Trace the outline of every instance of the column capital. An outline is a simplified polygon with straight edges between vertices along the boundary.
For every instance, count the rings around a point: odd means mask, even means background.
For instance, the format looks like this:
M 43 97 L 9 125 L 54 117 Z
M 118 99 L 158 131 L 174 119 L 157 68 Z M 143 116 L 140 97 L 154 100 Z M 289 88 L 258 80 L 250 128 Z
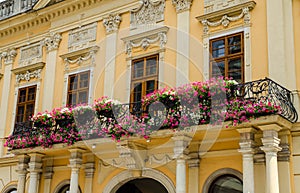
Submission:
M 174 158 L 186 159 L 188 158 L 187 154 L 188 154 L 187 148 L 192 139 L 192 137 L 187 135 L 187 134 L 179 132 L 180 133 L 176 133 L 172 138 L 174 142 L 174 150 L 173 148 L 174 154 Z
M 11 48 L 9 49 L 8 49 L 5 51 L 1 53 L 1 58 L 3 58 L 5 66 L 6 65 L 13 64 L 15 58 L 17 54 L 17 52 L 15 48 Z
M 73 148 L 68 150 L 72 153 L 71 154 L 69 159 L 70 165 L 69 163 L 69 167 L 71 167 L 72 171 L 77 172 L 82 166 L 82 153 L 85 152 L 85 149 L 77 148 Z
M 260 148 L 266 153 L 278 153 L 276 152 L 281 151 L 281 147 L 279 147 L 280 141 L 280 139 L 276 137 L 266 137 L 262 138 L 263 147 Z
M 18 160 L 18 165 L 16 171 L 16 172 L 21 175 L 25 175 L 29 172 L 27 171 L 28 167 L 28 163 L 30 158 L 29 156 L 24 154 L 25 155 L 19 155 L 17 156 L 19 161 Z
M 88 178 L 92 178 L 94 174 L 95 168 L 95 163 L 91 162 L 92 163 L 87 163 L 83 166 L 85 166 L 85 177 Z
M 45 46 L 48 52 L 50 52 L 50 51 L 58 49 L 59 45 L 60 42 L 62 38 L 61 34 L 57 33 L 53 33 L 55 34 L 51 34 L 42 41 L 41 44 Z
M 189 168 L 199 168 L 200 164 L 200 159 L 196 158 L 191 158 L 193 159 L 188 159 L 187 161 Z
M 117 31 L 122 20 L 121 16 L 118 14 L 109 14 L 108 16 L 103 19 L 103 24 L 106 29 L 106 33 L 112 33 Z
M 178 13 L 183 12 L 189 10 L 190 10 L 190 8 L 192 4 L 192 1 L 194 0 L 172 0 L 172 3 L 175 8 L 176 8 L 176 12 Z

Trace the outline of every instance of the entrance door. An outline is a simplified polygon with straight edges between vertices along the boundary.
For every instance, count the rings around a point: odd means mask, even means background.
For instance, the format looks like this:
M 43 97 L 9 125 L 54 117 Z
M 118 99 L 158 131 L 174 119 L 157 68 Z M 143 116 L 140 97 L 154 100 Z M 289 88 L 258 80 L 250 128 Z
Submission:
M 150 178 L 143 178 L 139 179 L 135 179 L 128 182 L 123 185 L 118 189 L 116 193 L 168 193 L 168 192 L 164 186 L 162 184 L 155 180 Z

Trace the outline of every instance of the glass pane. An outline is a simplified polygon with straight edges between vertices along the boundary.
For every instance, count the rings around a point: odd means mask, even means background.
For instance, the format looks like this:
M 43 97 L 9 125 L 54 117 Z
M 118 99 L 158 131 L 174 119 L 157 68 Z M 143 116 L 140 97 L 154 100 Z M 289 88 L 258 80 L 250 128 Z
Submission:
M 242 182 L 238 179 L 234 177 L 230 176 L 223 176 L 216 180 L 212 185 L 209 190 L 209 193 L 242 193 L 243 191 L 243 186 Z
M 89 86 L 89 73 L 83 73 L 85 74 L 81 74 L 80 77 L 80 88 L 84 88 Z
M 88 101 L 88 95 L 87 91 L 82 91 L 84 92 L 80 92 L 79 95 L 79 99 L 78 103 L 87 103 Z
M 23 122 L 24 112 L 24 108 L 25 110 L 24 106 L 19 106 L 18 105 L 17 110 L 16 122 Z
M 24 121 L 27 121 L 30 116 L 33 116 L 34 112 L 34 104 L 29 104 L 26 106 L 26 110 L 25 119 Z
M 75 105 L 76 103 L 77 96 L 76 93 L 69 93 L 68 96 L 68 105 Z
M 228 72 L 228 77 L 233 78 L 233 80 L 237 81 L 238 83 L 242 83 L 242 75 L 240 71 L 235 71 L 237 72 Z
M 31 87 L 33 88 L 29 88 L 28 92 L 27 101 L 31 101 L 35 99 L 36 87 Z
M 233 59 L 229 59 L 228 64 L 228 71 L 234 71 L 232 70 L 237 71 L 241 71 L 241 58 L 235 58 Z
M 156 89 L 155 86 L 155 80 L 149 80 L 151 81 L 147 81 L 146 84 L 146 94 L 148 94 L 152 92 Z
M 135 85 L 134 83 L 134 88 L 133 99 L 134 101 L 132 102 L 137 102 L 141 101 L 142 97 L 142 83 L 136 83 Z
M 70 79 L 69 90 L 76 90 L 77 89 L 77 85 L 78 79 L 77 75 L 75 76 L 71 76 Z
M 19 91 L 19 96 L 18 103 L 25 102 L 26 98 L 26 89 L 23 89 Z
M 143 70 L 144 66 L 144 62 L 143 60 L 141 61 L 134 62 L 134 69 L 133 78 L 138 78 L 143 76 L 144 74 L 144 68 Z
M 233 54 L 241 52 L 241 35 L 236 35 L 238 36 L 235 36 L 228 38 L 229 54 Z
M 212 67 L 212 74 L 214 77 L 221 76 L 225 76 L 225 63 L 224 61 L 220 61 L 218 62 L 213 62 Z
M 147 59 L 146 68 L 146 74 L 147 76 L 150 75 L 156 74 L 156 70 L 157 62 L 156 56 L 155 58 L 151 58 Z
M 223 40 L 219 40 L 212 42 L 212 56 L 213 58 L 217 58 L 225 56 L 225 41 Z

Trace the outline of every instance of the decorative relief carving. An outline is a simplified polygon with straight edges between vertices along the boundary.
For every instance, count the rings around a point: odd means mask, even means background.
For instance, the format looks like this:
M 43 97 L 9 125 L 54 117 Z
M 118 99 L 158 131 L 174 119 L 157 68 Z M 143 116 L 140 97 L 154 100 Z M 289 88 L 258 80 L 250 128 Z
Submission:
M 249 2 L 242 4 L 240 4 L 231 8 L 226 9 L 217 13 L 211 13 L 196 17 L 203 25 L 203 33 L 208 35 L 209 31 L 209 27 L 214 27 L 222 25 L 224 27 L 228 27 L 231 21 L 232 22 L 237 21 L 243 18 L 244 20 L 244 25 L 250 25 L 251 23 L 250 19 L 251 21 L 250 10 L 251 10 L 255 7 L 256 3 L 253 1 L 249 1 Z
M 121 16 L 118 14 L 110 14 L 109 16 L 103 19 L 103 25 L 105 26 L 107 34 L 108 33 L 116 32 L 117 31 L 122 20 Z
M 16 49 L 8 49 L 8 50 L 1 53 L 1 58 L 2 58 L 5 65 L 12 64 L 17 54 L 17 53 Z
M 160 164 L 166 164 L 172 160 L 172 156 L 171 158 L 168 154 L 160 155 L 153 155 L 155 154 L 149 156 L 149 164 L 151 165 L 155 163 L 162 165 Z
M 177 12 L 182 12 L 190 9 L 193 0 L 172 0 L 172 3 L 174 7 L 175 7 Z
M 98 52 L 99 47 L 98 46 L 95 46 L 88 48 L 77 51 L 62 55 L 60 56 L 64 59 L 65 63 L 65 69 L 66 71 L 69 70 L 70 65 L 73 64 L 81 65 L 84 62 L 90 60 L 90 65 L 95 65 L 95 57 L 97 50 Z
M 96 40 L 96 31 L 97 23 L 92 23 L 94 24 L 87 25 L 74 30 L 70 31 L 69 35 L 68 46 L 70 52 L 78 50 L 91 46 L 92 45 L 90 44 Z
M 50 36 L 45 38 L 42 42 L 42 45 L 45 46 L 46 46 L 48 52 L 56 49 L 59 47 L 59 44 L 62 38 L 63 37 L 59 34 L 56 33 L 51 35 Z
M 20 51 L 20 57 L 19 66 L 25 66 L 41 62 L 42 60 L 42 48 L 41 44 L 31 44 L 33 45 L 26 46 L 21 48 Z
M 205 14 L 217 11 L 228 8 L 229 7 L 235 6 L 239 4 L 245 3 L 251 1 L 249 0 L 205 0 L 204 3 L 204 12 Z
M 31 72 L 29 71 L 26 71 L 26 73 L 17 74 L 16 77 L 16 81 L 18 84 L 21 80 L 25 80 L 28 81 L 32 78 L 40 78 L 41 76 L 41 69 L 38 69 Z
M 164 48 L 167 42 L 167 36 L 166 34 L 169 28 L 167 27 L 163 27 L 153 30 L 149 31 L 135 35 L 121 39 L 125 42 L 125 53 L 131 56 L 132 48 L 142 47 L 145 51 L 151 44 L 153 44 L 157 42 L 159 43 L 160 48 Z
M 131 24 L 134 26 L 146 24 L 156 24 L 156 23 L 164 20 L 164 16 L 165 0 L 141 0 L 141 4 L 139 8 L 136 9 L 131 11 L 132 15 L 132 19 Z

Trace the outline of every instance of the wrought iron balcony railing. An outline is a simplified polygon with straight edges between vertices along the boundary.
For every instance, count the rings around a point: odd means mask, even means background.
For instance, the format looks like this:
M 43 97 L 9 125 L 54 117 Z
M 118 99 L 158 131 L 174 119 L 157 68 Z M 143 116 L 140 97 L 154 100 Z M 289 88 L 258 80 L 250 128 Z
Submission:
M 0 20 L 2 20 L 27 11 L 32 9 L 35 4 L 38 0 L 6 0 L 2 2 L 0 2 Z

